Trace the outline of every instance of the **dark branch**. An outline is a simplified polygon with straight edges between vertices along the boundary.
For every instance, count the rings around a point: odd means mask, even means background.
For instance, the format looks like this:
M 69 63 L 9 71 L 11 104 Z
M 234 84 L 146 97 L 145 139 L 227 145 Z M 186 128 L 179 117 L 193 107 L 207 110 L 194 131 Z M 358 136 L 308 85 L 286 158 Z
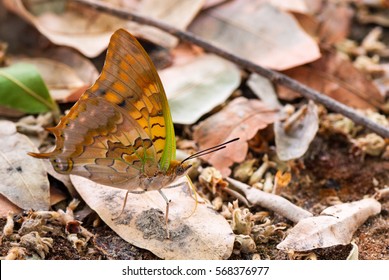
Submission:
M 189 42 L 201 47 L 206 51 L 217 55 L 226 59 L 251 72 L 254 72 L 262 76 L 267 78 L 273 82 L 286 87 L 294 91 L 299 93 L 306 98 L 310 99 L 323 105 L 328 108 L 349 118 L 355 122 L 368 128 L 372 131 L 386 138 L 389 138 L 389 129 L 366 118 L 353 109 L 313 89 L 308 87 L 285 75 L 269 69 L 264 68 L 258 65 L 219 48 L 214 45 L 203 40 L 192 33 L 181 30 L 162 22 L 133 13 L 116 8 L 110 5 L 95 2 L 88 0 L 73 0 L 73 1 L 93 8 L 97 10 L 111 14 L 121 18 L 133 21 L 138 23 L 155 27 L 177 37 L 183 41 Z

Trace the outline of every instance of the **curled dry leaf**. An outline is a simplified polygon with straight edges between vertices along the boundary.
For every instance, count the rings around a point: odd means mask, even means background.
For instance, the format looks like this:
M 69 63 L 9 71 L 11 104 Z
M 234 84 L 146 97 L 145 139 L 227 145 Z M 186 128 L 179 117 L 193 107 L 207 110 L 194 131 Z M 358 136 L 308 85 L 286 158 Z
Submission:
M 94 10 L 85 7 L 77 3 L 61 1 L 40 1 L 4 0 L 5 6 L 25 19 L 32 24 L 43 34 L 55 44 L 69 46 L 75 48 L 88 57 L 95 57 L 101 53 L 107 46 L 111 35 L 114 31 L 120 28 L 126 28 L 135 35 L 146 39 L 166 47 L 174 47 L 178 41 L 176 37 L 149 26 L 145 26 Z M 176 0 L 159 1 L 157 0 L 143 0 L 135 5 L 126 1 L 114 1 L 117 8 L 136 12 L 165 22 L 179 28 L 185 29 L 202 6 L 203 0 L 182 1 Z M 108 4 L 113 1 L 104 0 Z
M 266 104 L 271 108 L 280 109 L 282 106 L 279 101 L 277 95 L 273 86 L 270 80 L 255 73 L 252 73 L 249 78 L 247 82 L 247 84 L 254 93 L 257 96 Z
M 379 91 L 372 82 L 366 75 L 353 66 L 353 64 L 336 53 L 328 52 L 324 52 L 323 57 L 315 62 L 309 64 L 285 71 L 284 73 L 292 78 L 329 96 L 340 102 L 352 107 L 363 109 L 373 109 L 378 108 L 385 102 Z M 291 100 L 297 96 L 294 92 L 281 86 L 278 89 L 279 98 Z
M 49 160 L 45 159 L 40 161 L 43 162 L 43 163 L 46 169 L 47 173 L 59 181 L 63 183 L 73 198 L 74 197 L 79 197 L 79 195 L 77 191 L 75 189 L 72 183 L 68 174 L 62 174 L 55 171 L 52 165 Z
M 17 14 L 32 24 L 44 35 L 55 44 L 67 46 L 75 48 L 88 57 L 94 57 L 100 54 L 107 46 L 111 35 L 113 31 L 123 26 L 125 21 L 112 16 L 88 9 L 74 3 L 70 3 L 66 4 L 56 1 L 39 2 L 30 0 L 26 1 L 18 0 L 3 0 L 5 7 Z
M 231 1 L 213 8 L 207 9 L 200 14 L 190 26 L 191 31 L 209 41 L 220 47 L 260 65 L 277 70 L 284 70 L 316 60 L 320 57 L 320 51 L 315 41 L 300 28 L 293 16 L 274 7 L 260 0 L 243 0 L 239 1 Z
M 277 249 L 284 250 L 305 251 L 319 248 L 323 248 L 341 244 L 344 245 L 349 244 L 355 231 L 371 216 L 378 214 L 381 210 L 381 204 L 373 198 L 369 198 L 349 203 L 339 204 L 328 208 L 323 211 L 320 216 L 306 218 L 301 220 L 297 224 L 289 233 L 289 234 L 284 241 L 277 245 Z
M 353 242 L 351 242 L 352 248 L 347 258 L 347 260 L 358 260 L 359 258 L 359 250 L 357 245 Z
M 219 169 L 223 176 L 228 176 L 232 171 L 228 168 L 235 162 L 241 162 L 245 159 L 248 149 L 247 140 L 251 139 L 256 134 L 258 130 L 262 129 L 273 123 L 277 117 L 276 111 L 267 107 L 263 102 L 256 100 L 250 100 L 243 97 L 239 97 L 230 102 L 226 107 L 199 124 L 194 131 L 193 138 L 198 144 L 200 149 L 208 148 L 232 139 L 239 136 L 240 140 L 230 144 L 221 152 L 217 152 L 201 157 L 205 160 L 212 164 L 215 168 Z
M 169 223 L 170 239 L 166 239 L 165 224 L 165 213 L 166 203 L 162 196 L 156 191 L 151 191 L 141 194 L 135 194 L 129 193 L 124 213 L 114 220 L 121 212 L 126 191 L 98 184 L 82 177 L 71 175 L 71 179 L 74 185 L 87 204 L 98 213 L 102 220 L 126 241 L 138 247 L 145 248 L 161 258 L 166 259 L 226 259 L 232 254 L 234 236 L 227 221 L 210 207 L 203 203 L 199 203 L 195 212 L 195 200 L 188 192 L 188 186 L 167 189 L 163 190 L 167 198 L 171 200 L 169 211 Z
M 168 98 L 172 116 L 174 123 L 185 124 L 193 124 L 203 115 L 224 102 L 240 84 L 240 71 L 235 65 L 225 60 L 214 55 L 201 55 L 184 65 L 174 66 L 159 72 L 162 81 Z
M 17 214 L 22 212 L 22 209 L 14 204 L 1 194 L 0 195 L 0 217 L 6 217 L 10 210 L 13 213 Z
M 35 58 L 12 57 L 8 58 L 9 63 L 23 62 L 32 64 L 37 68 L 50 92 L 51 96 L 58 102 L 73 102 L 77 101 L 83 92 L 91 85 L 95 82 L 99 74 L 96 68 L 91 61 L 72 49 L 64 47 L 59 47 L 47 50 L 43 53 L 39 53 Z
M 81 80 L 73 69 L 65 64 L 52 60 L 44 58 L 19 58 L 14 60 L 18 62 L 28 63 L 34 65 L 38 71 L 41 75 L 53 99 L 58 100 L 66 100 L 70 95 L 74 94 L 78 91 L 84 92 L 90 85 L 85 83 Z
M 308 149 L 311 142 L 314 138 L 318 130 L 319 124 L 318 112 L 317 107 L 311 100 L 310 102 L 283 122 L 277 120 L 274 125 L 276 149 L 279 159 L 285 161 L 301 157 Z
M 32 143 L 26 136 L 16 132 L 16 127 L 14 123 L 7 121 L 0 121 L 0 140 L 1 144 L 0 151 L 0 193 L 2 194 L 13 203 L 23 209 L 36 209 L 47 210 L 50 204 L 49 193 L 49 183 L 43 163 L 28 156 L 26 152 L 37 151 L 36 147 Z

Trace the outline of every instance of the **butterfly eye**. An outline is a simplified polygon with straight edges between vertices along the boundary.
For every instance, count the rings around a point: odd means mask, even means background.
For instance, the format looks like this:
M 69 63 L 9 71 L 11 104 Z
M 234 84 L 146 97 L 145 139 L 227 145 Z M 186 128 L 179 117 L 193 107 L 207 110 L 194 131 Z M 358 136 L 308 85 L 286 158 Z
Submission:
M 182 164 L 184 165 L 179 165 L 176 170 L 176 175 L 179 176 L 183 175 L 192 165 L 186 164 Z

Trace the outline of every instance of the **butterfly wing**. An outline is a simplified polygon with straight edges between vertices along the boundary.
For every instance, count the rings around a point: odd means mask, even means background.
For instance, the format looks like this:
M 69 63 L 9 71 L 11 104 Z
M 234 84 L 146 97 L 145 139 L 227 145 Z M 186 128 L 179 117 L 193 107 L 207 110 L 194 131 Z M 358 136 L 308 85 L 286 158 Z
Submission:
M 52 153 L 38 154 L 30 153 L 37 158 L 50 158 L 55 169 L 61 173 L 70 173 L 83 176 L 100 183 L 118 187 L 129 188 L 138 184 L 136 180 L 144 171 L 145 166 L 156 166 L 159 170 L 166 171 L 171 161 L 175 159 L 175 135 L 167 100 L 161 81 L 153 64 L 145 51 L 136 39 L 125 30 L 121 29 L 114 33 L 111 38 L 107 53 L 106 61 L 100 76 L 94 85 L 86 91 L 68 113 L 52 131 L 56 137 L 56 148 Z

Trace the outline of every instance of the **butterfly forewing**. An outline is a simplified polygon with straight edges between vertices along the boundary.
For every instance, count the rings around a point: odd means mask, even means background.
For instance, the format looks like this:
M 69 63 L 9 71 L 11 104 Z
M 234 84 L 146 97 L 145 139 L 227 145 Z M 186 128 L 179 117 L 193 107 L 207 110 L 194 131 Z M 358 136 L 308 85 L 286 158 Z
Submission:
M 166 96 L 158 74 L 150 58 L 136 39 L 123 29 L 119 29 L 112 37 L 107 54 L 107 62 L 112 61 L 112 63 L 106 63 L 99 79 L 101 90 L 96 90 L 90 89 L 96 94 L 100 94 L 104 95 L 106 99 L 117 104 L 122 107 L 136 120 L 152 141 L 156 153 L 155 158 L 159 163 L 161 169 L 166 171 L 169 166 L 170 161 L 175 159 L 175 139 L 173 126 Z
M 136 179 L 144 172 L 146 167 L 152 166 L 163 172 L 167 170 L 171 161 L 175 159 L 175 141 L 174 130 L 166 97 L 162 85 L 155 68 L 147 54 L 135 38 L 125 30 L 119 29 L 111 38 L 107 53 L 106 61 L 101 74 L 95 84 L 82 95 L 80 99 L 60 122 L 57 127 L 51 129 L 57 139 L 56 148 L 52 153 L 31 155 L 49 158 L 58 172 L 77 174 L 91 179 L 99 183 L 130 189 L 138 184 Z

